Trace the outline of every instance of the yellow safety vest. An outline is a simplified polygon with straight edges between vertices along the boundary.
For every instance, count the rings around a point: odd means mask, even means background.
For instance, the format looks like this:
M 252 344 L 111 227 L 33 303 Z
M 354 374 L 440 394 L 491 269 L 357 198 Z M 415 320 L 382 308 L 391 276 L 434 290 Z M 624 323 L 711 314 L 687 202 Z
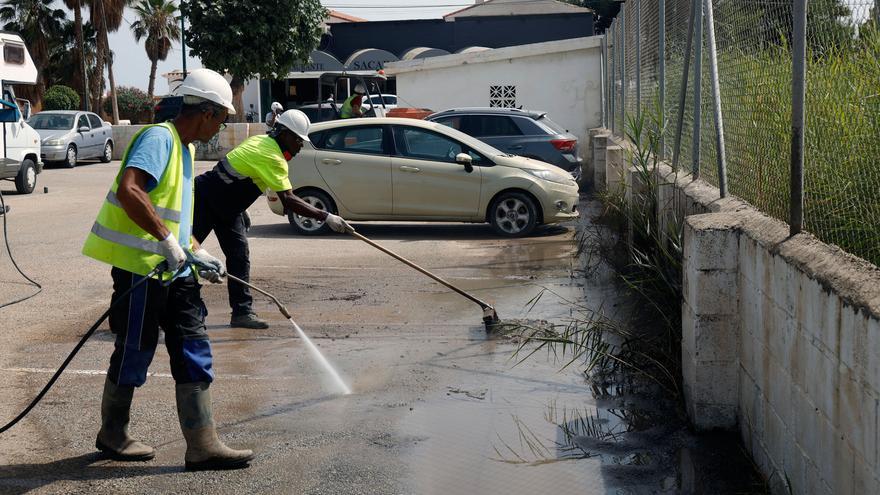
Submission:
M 358 94 L 353 94 L 344 101 L 340 113 L 340 119 L 352 118 L 355 117 L 352 103 L 355 98 L 359 96 Z M 361 100 L 363 105 L 363 98 L 362 100 Z
M 145 231 L 129 218 L 116 197 L 116 192 L 130 152 L 132 145 L 142 133 L 152 126 L 146 126 L 133 137 L 123 157 L 122 164 L 83 247 L 83 254 L 121 269 L 141 275 L 146 275 L 165 259 L 160 253 L 159 240 Z M 172 133 L 172 146 L 169 161 L 161 179 L 153 190 L 148 194 L 153 207 L 165 226 L 181 241 L 184 248 L 190 248 L 191 238 L 180 239 L 180 225 L 183 194 L 193 194 L 192 190 L 184 191 L 182 143 L 174 125 L 170 122 L 157 125 L 166 128 Z M 190 156 L 195 156 L 194 148 L 189 144 Z M 189 213 L 191 218 L 192 208 Z

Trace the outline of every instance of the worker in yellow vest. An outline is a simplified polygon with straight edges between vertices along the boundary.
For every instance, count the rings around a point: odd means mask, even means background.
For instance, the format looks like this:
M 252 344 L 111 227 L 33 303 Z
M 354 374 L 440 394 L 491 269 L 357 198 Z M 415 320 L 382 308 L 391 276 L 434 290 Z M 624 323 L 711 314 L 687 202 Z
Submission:
M 336 232 L 354 231 L 345 220 L 331 212 L 316 208 L 294 194 L 289 177 L 288 160 L 297 154 L 309 140 L 310 120 L 301 110 L 287 110 L 276 117 L 275 123 L 268 135 L 256 135 L 248 138 L 222 158 L 214 168 L 195 178 L 195 219 L 192 236 L 202 243 L 213 230 L 225 256 L 230 275 L 248 282 L 250 270 L 249 247 L 243 214 L 267 189 L 275 192 L 288 211 L 313 219 L 318 223 L 324 223 Z M 227 285 L 231 313 L 230 326 L 251 329 L 265 329 L 270 326 L 253 311 L 253 299 L 247 287 L 231 279 Z
M 363 117 L 364 113 L 362 106 L 364 97 L 367 92 L 362 84 L 359 83 L 355 85 L 353 94 L 348 97 L 344 102 L 341 109 L 340 114 L 340 119 L 355 118 Z
M 84 255 L 112 265 L 113 301 L 119 301 L 110 313 L 110 327 L 116 338 L 105 383 L 101 407 L 101 428 L 96 439 L 96 447 L 113 460 L 142 461 L 154 458 L 154 449 L 129 437 L 128 426 L 134 389 L 145 383 L 148 367 L 155 353 L 160 328 L 164 331 L 176 392 L 178 418 L 186 441 L 185 466 L 189 470 L 226 469 L 246 466 L 253 456 L 252 450 L 231 450 L 219 440 L 213 419 L 209 387 L 214 378 L 211 348 L 205 326 L 206 310 L 200 294 L 198 275 L 218 283 L 226 271 L 222 262 L 205 251 L 191 236 L 193 220 L 193 141 L 207 142 L 223 127 L 228 115 L 234 113 L 231 88 L 223 76 L 206 68 L 191 71 L 176 92 L 183 97 L 183 106 L 174 121 L 146 127 L 134 136 L 124 155 L 121 166 L 83 248 Z M 143 279 L 164 261 L 168 264 L 160 279 Z M 195 274 L 190 263 L 213 268 Z M 133 286 L 129 295 L 120 297 Z

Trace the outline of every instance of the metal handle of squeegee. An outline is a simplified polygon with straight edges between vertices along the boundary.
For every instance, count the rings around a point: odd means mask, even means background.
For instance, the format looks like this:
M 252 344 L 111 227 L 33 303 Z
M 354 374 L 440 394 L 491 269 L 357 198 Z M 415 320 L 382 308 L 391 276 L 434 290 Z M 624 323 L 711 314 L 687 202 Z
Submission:
M 425 269 L 395 253 L 352 230 L 350 234 L 409 266 L 468 299 L 477 304 L 483 309 L 492 308 L 492 306 L 485 302 L 478 299 Z

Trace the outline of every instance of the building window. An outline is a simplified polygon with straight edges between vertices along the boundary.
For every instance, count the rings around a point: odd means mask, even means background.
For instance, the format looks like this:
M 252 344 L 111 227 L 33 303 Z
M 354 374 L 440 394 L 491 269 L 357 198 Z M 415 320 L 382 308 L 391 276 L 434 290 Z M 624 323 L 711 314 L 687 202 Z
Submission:
M 489 89 L 489 107 L 512 108 L 516 108 L 516 86 L 512 85 L 492 85 Z

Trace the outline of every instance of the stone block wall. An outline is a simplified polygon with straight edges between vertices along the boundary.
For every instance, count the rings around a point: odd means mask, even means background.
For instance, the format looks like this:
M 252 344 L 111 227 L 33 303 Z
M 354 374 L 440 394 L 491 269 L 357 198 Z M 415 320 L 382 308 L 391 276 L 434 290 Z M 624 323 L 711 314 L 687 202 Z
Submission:
M 266 126 L 262 123 L 232 123 L 206 143 L 195 142 L 196 150 L 196 160 L 218 160 L 249 136 L 266 133 Z M 113 130 L 114 149 L 113 154 L 113 160 L 120 160 L 134 135 L 145 126 L 141 125 L 114 125 Z
M 696 429 L 736 429 L 775 493 L 833 494 L 858 495 L 880 493 L 880 269 L 804 233 L 790 238 L 787 224 L 766 216 L 736 198 L 719 199 L 718 189 L 663 165 L 657 170 L 660 225 L 683 222 L 683 284 L 682 361 L 686 409 Z M 607 162 L 626 160 L 618 155 L 626 145 L 610 138 L 604 143 Z M 605 179 L 609 189 L 614 182 L 610 174 Z

